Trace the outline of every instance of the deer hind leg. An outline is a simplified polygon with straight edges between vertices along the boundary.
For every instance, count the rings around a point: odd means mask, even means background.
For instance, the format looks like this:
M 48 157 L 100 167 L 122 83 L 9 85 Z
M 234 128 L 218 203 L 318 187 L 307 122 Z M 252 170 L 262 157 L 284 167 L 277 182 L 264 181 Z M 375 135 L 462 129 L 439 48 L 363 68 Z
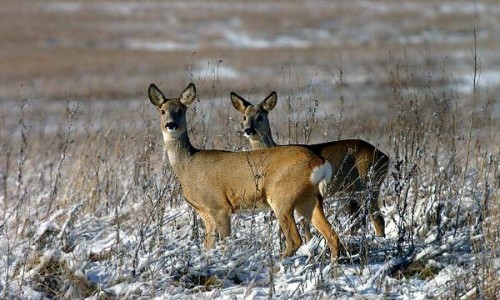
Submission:
M 340 253 L 340 243 L 339 238 L 337 234 L 332 228 L 330 224 L 326 218 L 324 214 L 322 196 L 318 196 L 315 198 L 311 198 L 311 200 L 304 202 L 297 206 L 297 211 L 305 217 L 310 219 L 312 224 L 326 240 L 329 246 L 331 253 L 331 260 L 334 261 L 337 259 Z
M 287 203 L 285 199 L 285 201 L 277 201 L 275 205 L 275 203 L 271 204 L 272 209 L 277 217 L 281 230 L 285 236 L 286 244 L 285 251 L 281 255 L 282 258 L 291 256 L 299 249 L 302 244 L 302 240 L 298 231 L 293 214 L 293 208 L 280 206 L 279 203 Z
M 368 194 L 369 199 L 369 216 L 372 223 L 374 227 L 376 236 L 385 236 L 385 222 L 382 214 L 379 208 L 378 203 L 378 191 L 364 191 L 362 192 L 357 192 L 358 196 L 357 200 L 350 198 L 347 206 L 347 210 L 349 214 L 353 220 L 353 222 L 350 228 L 350 233 L 354 234 L 362 227 L 364 228 L 366 225 L 366 214 L 365 207 L 367 201 L 365 201 L 365 194 Z M 359 205 L 363 203 L 363 206 Z
M 370 211 L 369 209 L 370 218 L 375 230 L 376 236 L 383 237 L 385 236 L 385 222 L 382 214 L 379 208 L 378 201 L 379 192 L 378 191 L 372 191 L 369 196 L 370 198 Z
M 363 181 L 357 188 L 358 191 L 363 191 L 360 200 L 363 205 L 369 205 L 369 213 L 370 219 L 374 227 L 376 236 L 385 236 L 385 222 L 382 214 L 379 208 L 379 204 L 378 202 L 380 186 L 382 181 L 369 172 L 369 165 L 364 165 L 359 173 L 366 174 L 362 177 Z
M 365 187 L 362 181 L 360 174 L 364 170 L 359 170 L 360 166 L 355 164 L 349 159 L 343 167 L 343 177 L 339 179 L 334 187 L 336 191 L 340 191 L 341 201 L 343 210 L 347 212 L 351 220 L 348 231 L 352 235 L 356 234 L 365 222 L 361 215 L 362 210 L 363 196 L 365 192 Z
M 358 173 L 362 182 L 356 187 L 356 191 L 364 191 L 362 197 L 360 197 L 361 203 L 365 203 L 365 196 L 368 196 L 369 208 L 369 216 L 374 227 L 376 236 L 385 236 L 385 222 L 379 208 L 378 202 L 380 186 L 384 176 L 379 174 L 373 174 L 372 171 L 379 173 L 381 172 L 377 170 L 381 168 L 373 164 L 373 159 L 364 158 L 356 161 Z M 385 174 L 383 170 L 382 174 Z
M 370 214 L 372 222 L 375 228 L 376 234 L 378 236 L 385 236 L 385 222 L 382 214 L 379 209 L 379 193 L 382 183 L 387 175 L 389 166 L 389 158 L 384 154 L 379 151 L 377 151 L 374 156 L 374 161 L 372 165 L 372 170 L 371 181 L 373 186 L 373 190 L 370 196 Z

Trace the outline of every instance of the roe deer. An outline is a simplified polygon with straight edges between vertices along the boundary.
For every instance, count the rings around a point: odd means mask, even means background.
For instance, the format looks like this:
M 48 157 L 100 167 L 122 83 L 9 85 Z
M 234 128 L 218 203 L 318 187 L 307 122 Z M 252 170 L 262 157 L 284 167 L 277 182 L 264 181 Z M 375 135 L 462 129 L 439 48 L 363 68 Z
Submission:
M 335 171 L 334 176 L 329 187 L 329 195 L 341 191 L 368 194 L 370 205 L 369 213 L 377 236 L 385 236 L 385 223 L 378 205 L 378 200 L 380 185 L 388 173 L 389 157 L 371 144 L 363 140 L 357 139 L 347 139 L 312 145 L 302 145 L 329 161 Z M 277 146 L 273 139 L 269 123 L 268 114 L 275 106 L 277 102 L 277 95 L 274 91 L 258 105 L 254 105 L 232 91 L 230 96 L 233 106 L 244 115 L 242 125 L 244 135 L 250 142 L 252 150 L 268 148 Z M 351 198 L 348 203 L 347 208 L 349 214 L 357 219 L 362 201 L 357 201 Z M 355 221 L 352 231 L 356 231 L 359 224 Z M 306 235 L 310 234 L 306 228 Z
M 292 256 L 302 244 L 294 219 L 294 211 L 303 216 L 323 235 L 329 245 L 332 261 L 339 256 L 339 237 L 325 218 L 322 205 L 322 200 L 332 173 L 331 165 L 325 160 L 306 148 L 295 146 L 266 149 L 246 152 L 233 152 L 218 150 L 201 150 L 193 147 L 188 137 L 186 116 L 187 106 L 193 102 L 196 96 L 196 87 L 191 82 L 178 98 L 166 98 L 154 84 L 150 85 L 148 92 L 151 103 L 157 107 L 160 114 L 160 125 L 170 165 L 181 185 L 183 196 L 203 220 L 205 228 L 205 247 L 210 248 L 214 247 L 216 239 L 228 237 L 231 231 L 230 214 L 245 210 L 273 209 L 286 239 L 286 247 L 281 257 Z

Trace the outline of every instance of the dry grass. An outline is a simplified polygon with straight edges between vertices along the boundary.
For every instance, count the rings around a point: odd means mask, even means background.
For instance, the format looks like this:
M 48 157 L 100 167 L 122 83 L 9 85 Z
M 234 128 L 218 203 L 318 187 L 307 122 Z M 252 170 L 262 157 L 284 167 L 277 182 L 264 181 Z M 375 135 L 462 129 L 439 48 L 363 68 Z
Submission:
M 88 256 L 89 263 L 118 259 L 137 261 L 142 251 L 154 251 L 162 242 L 163 226 L 176 226 L 163 221 L 165 212 L 176 208 L 183 201 L 179 190 L 165 162 L 154 113 L 147 101 L 110 101 L 104 105 L 98 102 L 77 103 L 69 102 L 63 107 L 34 99 L 25 99 L 19 106 L 8 108 L 19 115 L 2 114 L 2 124 L 21 124 L 2 128 L 2 154 L 0 161 L 2 168 L 2 234 L 12 242 L 30 240 L 39 245 L 37 251 L 52 249 L 72 253 L 79 245 L 72 240 L 40 237 L 38 232 L 40 224 L 53 223 L 71 233 L 72 224 L 66 225 L 73 209 L 77 222 L 104 221 L 117 232 L 114 243 L 102 253 Z M 432 76 L 424 83 L 414 84 L 415 69 L 408 70 L 405 57 L 391 59 L 392 69 L 388 71 L 392 90 L 392 96 L 386 119 L 387 124 L 380 133 L 366 125 L 352 126 L 354 110 L 343 109 L 343 118 L 321 115 L 322 95 L 313 88 L 296 96 L 289 109 L 276 114 L 274 131 L 280 134 L 280 141 L 300 142 L 334 138 L 340 129 L 343 137 L 355 136 L 358 131 L 372 137 L 391 158 L 391 175 L 387 178 L 381 198 L 385 207 L 385 217 L 391 225 L 397 248 L 391 248 L 389 257 L 408 257 L 424 247 L 443 245 L 444 252 L 462 252 L 462 239 L 449 241 L 455 232 L 469 235 L 471 253 L 479 259 L 472 265 L 474 276 L 470 279 L 482 282 L 476 289 L 487 299 L 498 283 L 496 266 L 485 262 L 498 259 L 496 222 L 500 209 L 497 201 L 499 184 L 498 164 L 499 154 L 491 122 L 474 123 L 470 135 L 468 129 L 479 113 L 483 118 L 494 118 L 484 109 L 488 100 L 478 96 L 474 116 L 467 113 L 471 104 L 470 99 L 449 89 L 441 92 L 432 82 Z M 221 82 L 207 77 L 200 86 L 200 95 L 213 95 L 214 99 L 209 103 L 202 97 L 191 112 L 192 128 L 190 133 L 197 145 L 210 148 L 241 149 L 246 143 L 238 134 L 240 117 L 225 106 L 225 99 L 217 95 Z M 79 293 L 87 293 L 87 287 L 64 287 L 57 277 L 64 265 L 53 264 L 54 260 L 47 259 L 48 265 L 18 263 L 25 272 L 37 267 L 41 275 L 33 277 L 35 288 L 49 295 L 61 293 L 70 288 Z M 420 260 L 390 272 L 394 278 L 411 277 L 432 278 L 441 270 L 428 262 L 438 259 L 438 253 L 431 253 Z M 126 253 L 121 231 L 137 235 L 138 244 L 134 253 Z M 341 229 L 342 217 L 338 213 L 330 213 L 330 220 Z M 186 269 L 181 281 L 189 287 L 191 275 Z M 49 278 L 44 268 L 57 268 L 56 277 Z M 192 237 L 199 241 L 201 228 L 195 225 Z M 142 274 L 141 266 L 134 262 L 134 273 Z M 215 281 L 217 286 L 220 278 L 208 277 L 202 282 Z M 366 263 L 381 258 L 377 255 L 369 255 Z M 368 237 L 365 241 L 368 253 L 373 246 Z M 367 124 L 379 124 L 365 114 Z M 18 273 L 7 273 L 11 281 Z M 98 293 L 97 287 L 92 287 L 91 295 Z M 63 274 L 73 274 L 74 270 L 66 270 Z M 124 279 L 116 278 L 110 285 Z M 346 243 L 351 237 L 343 236 Z
M 46 249 L 56 249 L 62 253 L 78 253 L 78 242 L 68 237 L 85 237 L 88 232 L 76 232 L 69 219 L 81 228 L 97 228 L 103 232 L 116 231 L 113 242 L 103 253 L 86 253 L 83 267 L 113 259 L 117 277 L 105 282 L 108 286 L 149 276 L 139 263 L 141 255 L 158 251 L 167 244 L 161 232 L 193 226 L 192 233 L 183 237 L 198 245 L 200 226 L 195 219 L 165 220 L 166 213 L 177 209 L 183 200 L 175 180 L 167 167 L 154 111 L 146 98 L 147 85 L 153 81 L 167 91 L 178 91 L 189 81 L 195 81 L 201 96 L 190 113 L 192 139 L 197 146 L 210 148 L 243 149 L 247 144 L 238 133 L 240 115 L 230 107 L 228 93 L 233 90 L 258 102 L 273 89 L 278 91 L 279 105 L 270 117 L 278 142 L 316 142 L 341 138 L 361 137 L 378 146 L 391 156 L 391 171 L 381 196 L 393 236 L 389 250 L 381 254 L 377 252 L 368 260 L 381 261 L 411 254 L 426 247 L 442 246 L 443 252 L 432 253 L 414 263 L 393 271 L 386 276 L 419 276 L 431 279 L 438 271 L 433 263 L 447 253 L 446 263 L 460 262 L 460 255 L 473 256 L 466 267 L 471 275 L 447 284 L 452 294 L 494 299 L 498 288 L 498 254 L 500 205 L 498 199 L 500 185 L 497 86 L 477 88 L 474 94 L 458 92 L 460 74 L 473 74 L 474 61 L 470 54 L 473 38 L 450 45 L 446 41 L 403 46 L 385 31 L 377 32 L 378 42 L 355 42 L 346 31 L 334 37 L 344 37 L 345 43 L 327 46 L 316 44 L 307 49 L 230 49 L 216 46 L 217 33 L 202 39 L 199 49 L 158 52 L 117 47 L 124 38 L 151 39 L 178 38 L 211 22 L 228 22 L 226 15 L 241 17 L 242 28 L 256 34 L 271 26 L 276 28 L 266 33 L 273 36 L 304 28 L 316 28 L 320 19 L 338 20 L 330 29 L 333 33 L 346 28 L 362 29 L 364 21 L 351 17 L 361 8 L 344 2 L 332 8 L 322 3 L 304 10 L 300 1 L 280 5 L 281 18 L 271 11 L 247 10 L 248 4 L 222 10 L 198 10 L 193 14 L 179 1 L 171 8 L 181 21 L 192 21 L 184 33 L 175 22 L 176 34 L 164 30 L 170 20 L 164 10 L 154 11 L 146 6 L 133 15 L 97 12 L 91 9 L 71 15 L 45 11 L 46 1 L 4 1 L 0 13 L 0 77 L 0 235 L 5 242 L 5 260 L 15 257 L 20 248 L 30 249 L 32 255 L 1 272 L 4 296 L 9 294 L 8 283 L 25 280 L 20 274 L 38 268 L 40 274 L 30 283 L 52 297 L 64 292 L 59 278 L 48 278 L 47 273 L 69 274 L 77 292 L 86 296 L 100 293 L 92 282 L 80 281 L 72 268 L 59 259 L 43 258 Z M 463 24 L 474 22 L 469 13 L 444 18 L 428 16 L 423 23 L 410 10 L 402 13 L 386 12 L 372 16 L 376 22 L 397 22 L 403 18 L 402 32 L 409 35 L 429 27 L 460 32 L 473 28 Z M 484 57 L 484 69 L 497 66 L 495 44 L 490 41 L 498 38 L 498 29 L 489 26 L 495 13 L 493 9 L 480 17 L 484 22 L 478 36 L 478 46 Z M 171 276 L 180 284 L 217 286 L 221 276 L 193 274 L 186 268 Z M 52 223 L 69 234 L 65 238 L 54 233 L 40 236 L 39 227 Z M 243 75 L 237 79 L 217 76 L 223 66 L 230 66 Z M 245 220 L 239 218 L 234 233 L 250 245 L 252 237 L 242 236 Z M 135 238 L 135 245 L 123 245 L 124 234 Z M 342 224 L 342 216 L 330 214 L 331 223 Z M 466 236 L 466 251 L 456 238 Z M 386 284 L 388 294 L 397 287 Z M 84 1 L 91 8 L 97 1 Z M 437 5 L 434 1 L 426 1 L 431 8 Z M 453 284 L 467 279 L 467 285 Z M 272 255 L 267 263 L 274 265 Z
M 209 62 L 233 69 L 240 73 L 239 78 L 224 78 L 221 93 L 225 94 L 232 89 L 263 93 L 273 89 L 283 92 L 297 92 L 307 87 L 308 81 L 315 77 L 323 81 L 322 87 L 329 96 L 333 95 L 334 75 L 339 67 L 344 68 L 345 96 L 356 101 L 386 101 L 388 95 L 383 89 L 389 67 L 388 55 L 401 56 L 405 45 L 410 65 L 421 65 L 426 57 L 447 57 L 449 71 L 458 78 L 471 70 L 470 51 L 473 44 L 471 36 L 475 21 L 474 13 L 463 9 L 472 5 L 470 1 L 443 3 L 439 1 L 417 1 L 398 6 L 390 1 L 380 1 L 375 4 L 363 2 L 342 2 L 333 4 L 320 1 L 311 1 L 306 5 L 298 1 L 286 2 L 258 1 L 253 3 L 218 1 L 207 3 L 196 1 L 149 1 L 138 3 L 134 1 L 22 1 L 6 0 L 0 10 L 0 36 L 2 36 L 0 68 L 0 99 L 15 99 L 22 85 L 36 91 L 37 97 L 45 99 L 97 99 L 138 98 L 143 85 L 160 80 L 169 90 L 176 88 L 205 68 Z M 500 35 L 495 22 L 499 17 L 494 1 L 481 1 L 478 5 L 480 20 L 478 42 L 485 60 L 492 62 L 484 68 L 493 70 L 498 66 L 496 41 Z M 129 41 L 158 42 L 171 42 L 195 46 L 159 52 L 128 47 Z M 309 43 L 309 47 L 290 47 L 262 48 L 257 45 L 260 40 L 281 40 L 290 38 Z M 251 41 L 228 43 L 225 28 L 237 36 L 248 36 Z M 287 75 L 299 80 L 283 80 Z

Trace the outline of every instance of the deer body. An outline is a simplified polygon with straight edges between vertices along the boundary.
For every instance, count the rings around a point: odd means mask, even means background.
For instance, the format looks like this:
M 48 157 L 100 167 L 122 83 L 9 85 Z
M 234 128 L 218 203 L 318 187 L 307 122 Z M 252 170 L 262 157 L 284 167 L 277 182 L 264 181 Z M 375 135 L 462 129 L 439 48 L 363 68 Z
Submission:
M 324 216 L 322 205 L 322 194 L 331 177 L 332 170 L 329 163 L 306 148 L 293 146 L 245 152 L 233 152 L 217 150 L 202 150 L 194 148 L 189 140 L 187 132 L 186 108 L 195 99 L 196 91 L 194 85 L 190 84 L 179 98 L 166 99 L 155 85 L 149 87 L 149 99 L 161 111 L 160 121 L 163 137 L 172 169 L 180 183 L 184 197 L 200 216 L 205 226 L 205 247 L 213 248 L 217 237 L 224 238 L 231 234 L 230 214 L 246 210 L 273 210 L 286 237 L 286 248 L 282 256 L 290 256 L 299 248 L 302 242 L 294 220 L 293 213 L 295 211 L 309 220 L 325 238 L 329 245 L 334 260 L 339 254 L 339 239 Z
M 339 192 L 344 192 L 368 195 L 370 204 L 369 213 L 377 236 L 385 236 L 385 223 L 378 206 L 378 199 L 380 187 L 388 171 L 389 157 L 381 151 L 366 141 L 358 139 L 348 139 L 310 145 L 302 145 L 329 161 L 334 170 L 334 177 L 331 182 L 328 190 L 330 195 Z M 268 113 L 275 107 L 277 100 L 277 93 L 273 92 L 258 105 L 253 105 L 235 93 L 231 93 L 231 100 L 234 107 L 244 115 L 242 125 L 244 134 L 250 142 L 252 150 L 279 146 L 273 140 L 268 118 Z M 351 198 L 347 205 L 347 211 L 351 216 L 355 216 L 359 213 L 361 201 Z

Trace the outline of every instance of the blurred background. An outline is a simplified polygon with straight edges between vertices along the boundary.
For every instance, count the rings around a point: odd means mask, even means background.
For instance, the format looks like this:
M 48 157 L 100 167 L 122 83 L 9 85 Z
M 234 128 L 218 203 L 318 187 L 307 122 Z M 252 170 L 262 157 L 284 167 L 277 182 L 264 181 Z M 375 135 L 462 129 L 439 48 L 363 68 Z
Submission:
M 329 109 L 323 113 L 336 115 L 340 109 L 352 119 L 374 116 L 383 122 L 394 87 L 394 74 L 401 68 L 405 69 L 404 81 L 409 87 L 416 88 L 432 85 L 434 89 L 445 88 L 453 92 L 466 95 L 472 92 L 473 83 L 475 38 L 479 65 L 479 83 L 488 98 L 500 93 L 500 3 L 496 0 L 474 1 L 398 0 L 362 1 L 163 1 L 156 0 L 138 1 L 96 0 L 75 1 L 29 0 L 3 0 L 0 9 L 0 102 L 5 110 L 23 98 L 59 103 L 66 101 L 146 101 L 146 89 L 151 82 L 156 82 L 168 96 L 175 96 L 191 81 L 197 85 L 201 99 L 220 99 L 220 103 L 230 106 L 229 92 L 234 91 L 254 102 L 261 101 L 271 90 L 277 90 L 279 99 L 291 100 L 305 97 L 316 100 Z M 500 110 L 496 100 L 491 107 L 497 119 Z M 457 101 L 457 106 L 465 105 L 466 97 Z M 357 135 L 365 129 L 361 128 L 352 133 Z

